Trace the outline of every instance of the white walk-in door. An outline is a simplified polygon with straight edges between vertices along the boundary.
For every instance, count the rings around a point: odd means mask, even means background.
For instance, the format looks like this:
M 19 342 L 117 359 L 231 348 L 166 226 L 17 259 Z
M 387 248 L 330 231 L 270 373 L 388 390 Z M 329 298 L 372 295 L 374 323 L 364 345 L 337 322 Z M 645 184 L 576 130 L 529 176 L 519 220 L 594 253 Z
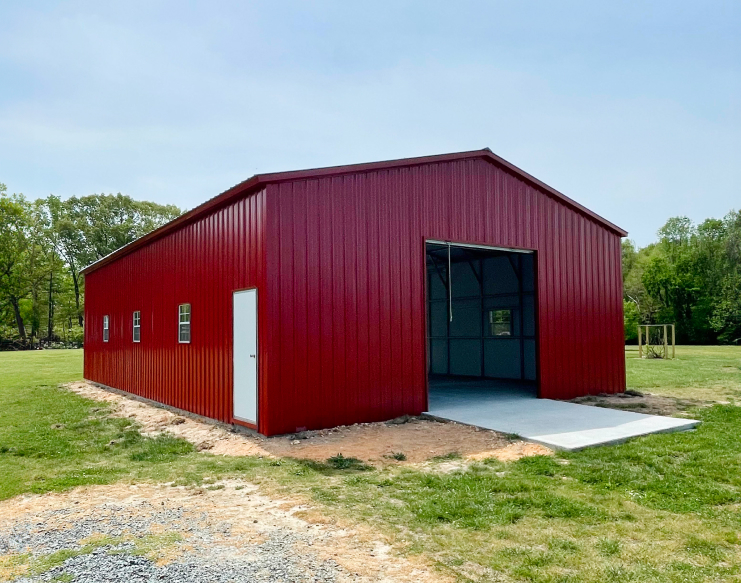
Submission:
M 257 369 L 258 353 L 257 330 L 257 290 L 253 289 L 233 293 L 233 370 L 234 374 L 233 399 L 233 415 L 235 419 L 257 425 Z

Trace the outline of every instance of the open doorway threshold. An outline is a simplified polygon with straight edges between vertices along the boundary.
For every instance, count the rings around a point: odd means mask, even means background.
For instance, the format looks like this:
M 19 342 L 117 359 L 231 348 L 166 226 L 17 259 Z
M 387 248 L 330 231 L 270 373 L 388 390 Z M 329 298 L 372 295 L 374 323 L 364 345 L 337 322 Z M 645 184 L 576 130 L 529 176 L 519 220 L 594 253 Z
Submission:
M 516 382 L 476 379 L 469 382 L 437 380 L 430 379 L 428 416 L 520 436 L 525 440 L 541 444 L 553 449 L 574 451 L 594 446 L 620 443 L 634 437 L 655 433 L 691 430 L 701 422 L 695 420 L 649 415 L 546 399 L 538 399 L 533 388 Z

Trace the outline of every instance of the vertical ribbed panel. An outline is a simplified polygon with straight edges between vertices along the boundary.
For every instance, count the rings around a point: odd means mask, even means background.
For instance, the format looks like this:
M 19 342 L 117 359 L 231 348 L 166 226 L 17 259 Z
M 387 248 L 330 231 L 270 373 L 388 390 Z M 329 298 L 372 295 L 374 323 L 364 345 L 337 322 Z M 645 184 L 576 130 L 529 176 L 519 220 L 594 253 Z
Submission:
M 234 290 L 256 287 L 263 289 L 265 259 L 264 238 L 264 190 L 237 201 L 91 273 L 86 277 L 85 378 L 153 400 L 226 422 L 232 422 L 232 294 Z M 178 306 L 182 303 L 191 303 L 191 344 L 178 344 Z M 132 312 L 141 310 L 141 343 L 132 343 Z M 110 342 L 102 343 L 102 319 L 104 314 L 110 315 Z M 259 303 L 261 321 L 265 321 L 264 307 Z M 260 343 L 264 344 L 265 330 L 260 328 Z M 260 377 L 260 392 L 265 391 Z
M 228 423 L 232 418 L 232 292 L 238 289 L 258 287 L 260 361 L 259 366 L 259 430 L 268 435 L 420 413 L 426 409 L 425 239 L 437 239 L 536 250 L 539 381 L 541 397 L 570 398 L 591 393 L 623 391 L 625 387 L 620 250 L 620 235 L 506 168 L 480 157 L 279 181 L 250 196 L 241 198 L 90 273 L 86 280 L 85 378 Z M 192 344 L 177 344 L 177 305 L 192 304 Z M 142 311 L 141 344 L 132 344 L 131 318 L 134 310 Z M 102 343 L 102 315 L 111 316 L 110 343 Z
M 271 348 L 270 406 L 262 411 L 269 434 L 392 418 L 401 414 L 423 412 L 426 406 L 425 238 L 529 249 L 537 251 L 539 384 L 541 397 L 564 399 L 592 393 L 623 391 L 625 386 L 619 236 L 510 172 L 482 159 L 471 159 L 269 184 L 266 199 L 270 225 L 266 287 L 271 306 L 270 327 L 276 331 Z

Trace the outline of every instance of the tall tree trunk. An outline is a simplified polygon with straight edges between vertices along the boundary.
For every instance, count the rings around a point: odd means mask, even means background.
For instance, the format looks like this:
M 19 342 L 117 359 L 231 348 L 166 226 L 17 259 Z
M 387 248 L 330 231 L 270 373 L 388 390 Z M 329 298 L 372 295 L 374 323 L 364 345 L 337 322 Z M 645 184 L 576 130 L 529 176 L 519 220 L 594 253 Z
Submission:
M 48 329 L 47 334 L 47 340 L 50 341 L 52 340 L 53 331 L 54 313 L 53 288 L 53 270 L 51 270 L 50 273 L 48 295 L 48 320 L 47 325 Z
M 10 301 L 13 308 L 17 326 L 21 338 L 24 345 L 27 343 L 27 339 L 26 332 L 23 320 L 20 311 L 19 303 L 17 298 L 11 296 Z
M 71 271 L 73 279 L 76 307 L 78 322 L 80 326 L 83 326 L 83 317 L 80 305 L 79 277 L 79 275 L 74 267 L 72 267 Z
M 41 335 L 40 334 L 39 291 L 36 283 L 34 281 L 32 289 L 32 303 L 31 326 L 31 333 L 30 338 L 32 346 L 33 344 L 33 339 Z

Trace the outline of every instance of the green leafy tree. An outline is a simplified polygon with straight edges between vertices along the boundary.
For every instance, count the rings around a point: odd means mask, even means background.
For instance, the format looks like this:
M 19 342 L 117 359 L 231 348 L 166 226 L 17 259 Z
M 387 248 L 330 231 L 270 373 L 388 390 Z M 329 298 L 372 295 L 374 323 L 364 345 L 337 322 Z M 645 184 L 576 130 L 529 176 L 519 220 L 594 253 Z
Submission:
M 710 321 L 713 328 L 718 334 L 719 341 L 725 343 L 741 341 L 741 274 L 735 273 L 725 277 L 719 298 L 713 308 L 713 312 Z
M 16 343 L 29 346 L 36 340 L 82 342 L 84 283 L 80 274 L 81 269 L 178 216 L 180 211 L 176 206 L 137 201 L 123 195 L 93 195 L 63 200 L 53 195 L 30 204 L 22 195 L 8 195 L 5 185 L 0 185 L 0 346 Z
M 639 307 L 635 302 L 628 300 L 624 300 L 624 332 L 626 341 L 637 341 L 637 336 L 638 326 L 641 322 L 641 317 Z
M 717 298 L 712 307 L 712 314 L 710 320 L 712 327 L 718 334 L 718 339 L 722 342 L 741 342 L 741 211 L 729 213 L 723 220 L 723 228 L 724 238 L 717 262 L 719 272 Z
M 0 300 L 10 306 L 20 339 L 23 344 L 27 344 L 27 332 L 21 309 L 21 302 L 29 293 L 29 266 L 32 255 L 28 234 L 28 224 L 27 203 L 22 195 L 7 195 L 7 189 L 4 184 L 0 184 Z
M 39 222 L 42 226 L 46 237 L 68 269 L 73 281 L 76 312 L 76 319 L 81 327 L 83 322 L 81 301 L 80 266 L 80 258 L 84 251 L 83 237 L 70 212 L 70 204 L 51 194 L 47 199 L 37 201 Z
M 81 327 L 83 320 L 82 297 L 83 292 L 80 271 L 85 267 L 179 216 L 182 212 L 176 206 L 137 201 L 120 193 L 116 195 L 91 195 L 63 200 L 53 195 L 40 202 L 40 214 L 48 237 L 69 270 L 72 280 L 78 322 Z
M 625 300 L 635 303 L 641 323 L 676 323 L 678 341 L 696 343 L 728 342 L 737 340 L 741 334 L 739 323 L 741 263 L 741 213 L 733 211 L 722 219 L 709 219 L 696 226 L 686 217 L 671 218 L 658 232 L 659 242 L 638 250 L 629 242 L 623 242 L 623 273 Z M 632 334 L 628 335 L 628 319 L 636 317 L 635 312 L 626 306 L 626 339 L 632 339 Z
M 647 292 L 643 277 L 647 266 L 652 260 L 653 256 L 659 253 L 655 243 L 641 249 L 636 249 L 635 245 L 629 240 L 623 240 L 623 277 L 624 299 L 635 306 L 635 311 L 629 307 L 625 312 L 627 318 L 637 318 L 636 326 L 640 323 L 655 323 L 662 308 L 661 304 Z M 628 336 L 626 340 L 637 340 L 637 329 Z

